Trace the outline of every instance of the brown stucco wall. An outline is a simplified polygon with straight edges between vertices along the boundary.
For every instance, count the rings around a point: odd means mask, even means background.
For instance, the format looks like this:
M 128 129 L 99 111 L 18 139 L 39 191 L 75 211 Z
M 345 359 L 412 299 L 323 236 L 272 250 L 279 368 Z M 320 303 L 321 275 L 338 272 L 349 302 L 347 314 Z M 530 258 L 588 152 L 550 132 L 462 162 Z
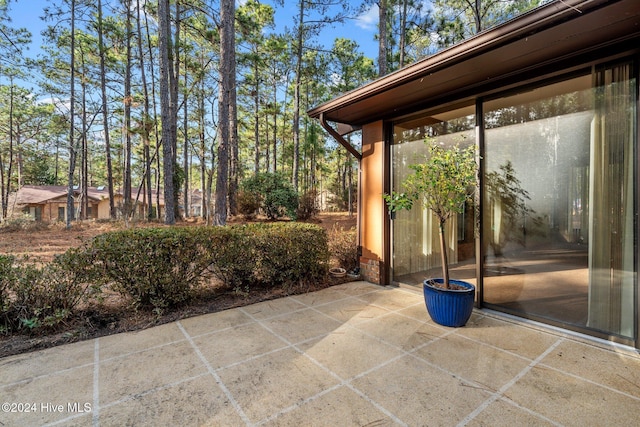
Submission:
M 362 191 L 361 212 L 361 238 L 362 254 L 360 260 L 361 271 L 364 279 L 373 283 L 384 284 L 384 224 L 386 212 L 382 196 L 384 188 L 384 170 L 385 158 L 383 122 L 379 121 L 364 126 L 362 132 L 362 176 L 361 187 Z
M 97 205 L 97 218 L 100 219 L 109 219 L 110 217 L 110 206 L 109 199 L 102 199 Z

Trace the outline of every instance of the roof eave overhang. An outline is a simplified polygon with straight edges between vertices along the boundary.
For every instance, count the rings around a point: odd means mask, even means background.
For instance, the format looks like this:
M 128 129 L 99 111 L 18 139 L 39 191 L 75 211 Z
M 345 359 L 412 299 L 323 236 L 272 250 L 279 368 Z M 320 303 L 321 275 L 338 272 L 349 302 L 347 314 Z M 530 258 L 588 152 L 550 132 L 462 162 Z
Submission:
M 591 37 L 599 37 L 605 42 L 625 37 L 636 37 L 640 32 L 640 11 L 635 0 L 565 0 L 554 2 L 533 10 L 517 18 L 430 57 L 422 60 L 309 110 L 308 115 L 313 118 L 322 118 L 323 123 L 332 122 L 340 126 L 349 125 L 357 128 L 369 122 L 392 117 L 403 108 L 419 99 L 440 97 L 446 90 L 450 92 L 454 84 L 470 86 L 528 67 L 535 67 L 548 49 L 550 55 L 565 56 L 577 51 L 581 47 L 585 49 L 593 48 L 589 41 L 581 40 L 580 35 L 587 31 Z M 608 20 L 602 24 L 604 28 L 584 28 L 583 20 L 593 23 L 593 19 L 582 19 L 603 8 Z M 521 45 L 532 50 L 518 51 L 518 57 L 506 62 L 502 56 L 493 74 L 491 68 L 498 61 L 491 61 L 492 56 L 511 52 Z M 396 97 L 391 96 L 412 84 L 417 87 L 408 94 Z M 548 40 L 557 40 L 557 45 L 547 47 Z M 448 85 L 440 84 L 449 77 Z M 610 39 L 602 32 L 611 32 Z M 478 64 L 485 66 L 478 70 Z M 472 65 L 477 68 L 469 70 Z

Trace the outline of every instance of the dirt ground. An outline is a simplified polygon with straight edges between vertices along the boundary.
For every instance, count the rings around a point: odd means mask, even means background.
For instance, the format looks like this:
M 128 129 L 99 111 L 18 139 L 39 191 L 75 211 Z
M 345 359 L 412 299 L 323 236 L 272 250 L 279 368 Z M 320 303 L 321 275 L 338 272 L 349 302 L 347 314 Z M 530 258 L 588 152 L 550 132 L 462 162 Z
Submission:
M 280 297 L 286 294 L 280 289 L 252 289 L 249 294 L 239 294 L 230 289 L 222 289 L 216 286 L 204 286 L 189 305 L 161 315 L 149 312 L 134 310 L 114 297 L 99 306 L 86 308 L 77 316 L 68 320 L 56 330 L 31 334 L 0 335 L 0 357 L 17 354 L 67 343 L 128 331 L 137 330 L 197 315 L 209 313 Z M 69 231 L 62 225 L 32 225 L 25 229 L 0 228 L 0 254 L 11 254 L 18 257 L 25 256 L 45 262 L 50 261 L 55 255 L 77 246 L 97 235 L 127 226 L 132 227 L 164 226 L 158 223 L 154 224 L 141 223 L 133 224 L 99 222 L 75 223 Z M 356 217 L 343 213 L 322 213 L 313 222 L 330 231 L 335 227 L 349 229 L 356 225 Z M 288 295 L 316 290 L 351 280 L 347 278 L 329 278 L 323 283 L 307 284 L 287 291 Z M 182 221 L 182 225 L 202 225 L 201 220 Z M 231 219 L 228 224 L 243 223 L 243 219 Z
M 97 235 L 120 228 L 122 224 L 100 223 L 76 223 L 69 231 L 62 225 L 55 224 L 49 225 L 33 225 L 20 229 L 11 228 L 7 230 L 0 229 L 0 254 L 11 254 L 17 257 L 26 256 L 40 258 L 44 261 L 50 261 L 54 255 L 64 253 L 68 248 L 80 246 L 84 242 Z
M 148 223 L 144 222 L 125 224 L 121 222 L 86 222 L 84 223 L 74 223 L 71 229 L 67 230 L 62 224 L 40 225 L 34 225 L 25 229 L 17 229 L 11 228 L 7 230 L 0 227 L 0 254 L 10 254 L 20 257 L 24 255 L 41 259 L 49 262 L 55 254 L 61 254 L 70 248 L 79 246 L 84 242 L 100 234 L 110 231 L 127 227 L 165 226 L 160 223 Z M 356 219 L 355 215 L 350 216 L 345 213 L 322 213 L 315 219 L 309 222 L 316 223 L 329 231 L 334 227 L 340 227 L 347 229 L 356 226 Z M 204 221 L 197 219 L 192 219 L 177 223 L 180 225 L 203 225 Z M 227 224 L 237 224 L 247 222 L 241 218 L 231 218 Z

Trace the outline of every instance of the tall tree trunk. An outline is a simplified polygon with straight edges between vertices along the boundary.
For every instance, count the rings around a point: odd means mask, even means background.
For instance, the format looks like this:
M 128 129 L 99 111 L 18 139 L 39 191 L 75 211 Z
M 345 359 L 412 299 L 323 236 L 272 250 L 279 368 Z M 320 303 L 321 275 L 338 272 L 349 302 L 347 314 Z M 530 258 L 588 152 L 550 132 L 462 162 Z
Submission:
M 260 158 L 260 143 L 259 120 L 259 114 L 260 110 L 259 99 L 260 101 L 259 92 L 260 89 L 259 80 L 257 77 L 258 72 L 258 68 L 256 64 L 254 71 L 256 78 L 254 89 L 254 144 L 254 173 L 257 174 L 259 173 L 260 165 L 259 166 Z
M 80 214 L 80 218 L 84 220 L 88 219 L 88 151 L 88 146 L 87 133 L 88 129 L 87 120 L 87 105 L 86 107 L 87 87 L 86 80 L 84 77 L 81 81 L 82 97 L 82 115 L 81 156 L 81 172 L 80 170 L 81 181 Z M 84 57 L 81 51 L 81 60 L 83 75 L 86 71 L 84 61 Z
M 274 80 L 274 93 L 273 124 L 273 151 L 272 156 L 273 160 L 272 172 L 276 174 L 277 168 L 277 122 L 278 112 L 277 89 L 277 81 Z
M 205 123 L 204 90 L 205 92 L 204 77 L 200 82 L 200 89 L 198 97 L 198 129 L 200 149 L 199 151 L 201 156 L 200 158 L 201 192 L 201 218 L 209 218 L 207 197 L 205 197 L 207 188 L 206 187 L 207 182 L 206 179 L 207 170 L 206 165 L 206 154 Z
M 144 53 L 142 45 L 141 10 L 140 0 L 137 0 L 136 8 L 137 12 L 137 31 L 138 35 L 137 40 L 140 64 L 140 72 L 141 76 L 144 101 L 144 109 L 142 123 L 143 154 L 145 167 L 146 179 L 145 185 L 147 206 L 147 220 L 157 217 L 154 213 L 152 195 L 151 172 L 150 139 L 151 122 L 149 96 L 147 85 L 145 68 Z
M 54 181 L 54 185 L 59 185 L 59 178 L 60 168 L 59 164 L 60 152 L 60 141 L 57 137 L 56 139 L 55 154 L 55 164 Z
M 354 212 L 353 211 L 353 166 L 352 157 L 346 152 L 346 168 L 348 192 L 348 212 L 349 216 L 352 216 Z M 348 134 L 348 141 L 351 145 L 351 134 Z
M 299 0 L 300 9 L 299 14 L 296 51 L 296 62 L 294 88 L 294 100 L 293 123 L 293 177 L 292 182 L 294 190 L 298 192 L 299 182 L 299 162 L 300 140 L 300 130 L 299 126 L 300 116 L 300 100 L 301 96 L 300 91 L 302 67 L 302 60 L 304 32 L 304 24 L 305 0 Z
M 16 135 L 14 136 L 15 144 L 16 161 L 17 175 L 17 188 L 21 188 L 24 183 L 24 162 L 22 144 L 19 126 L 18 124 Z
M 4 163 L 2 153 L 0 153 L 0 193 L 1 215 L 0 220 L 3 221 L 7 219 L 8 213 L 8 194 L 5 189 L 5 182 Z
M 14 105 L 14 91 L 13 77 L 10 78 L 10 93 L 9 124 L 9 158 L 7 164 L 6 185 L 5 182 L 4 166 L 0 155 L 0 185 L 2 188 L 1 200 L 2 208 L 2 218 L 7 220 L 8 212 L 8 198 L 11 191 L 11 180 L 13 160 L 14 150 Z
M 188 125 L 188 106 L 187 99 L 188 93 L 187 89 L 188 85 L 188 78 L 186 66 L 185 65 L 184 76 L 183 120 L 184 138 L 183 165 L 184 182 L 183 184 L 184 198 L 184 217 L 190 217 L 189 200 L 190 199 L 189 188 L 189 148 Z
M 173 162 L 174 164 L 174 192 L 177 193 L 179 191 L 177 183 L 175 181 L 175 170 L 178 163 L 177 135 L 178 109 L 178 101 L 179 89 L 178 80 L 180 73 L 180 41 L 181 19 L 181 13 L 180 2 L 175 2 L 175 41 L 173 44 L 174 49 L 170 51 L 170 80 L 172 113 L 171 124 Z M 179 218 L 180 216 L 178 194 L 174 194 L 174 215 Z
M 107 183 L 109 198 L 109 215 L 113 220 L 116 216 L 113 177 L 109 128 L 107 95 L 106 86 L 106 72 L 105 57 L 103 17 L 102 0 L 98 0 L 97 8 L 98 16 L 98 45 L 100 64 L 100 80 L 102 103 L 102 114 L 105 148 L 107 175 Z
M 231 74 L 235 69 L 232 63 L 234 56 L 231 51 L 234 45 L 234 11 L 235 5 L 234 0 L 222 0 L 221 4 L 220 17 L 221 26 L 220 31 L 220 63 L 219 70 L 220 74 L 219 107 L 219 131 L 220 139 L 218 145 L 218 166 L 216 186 L 214 225 L 226 225 L 228 202 L 229 162 L 229 150 L 231 142 L 231 127 L 230 118 L 231 110 L 230 105 L 231 101 L 232 83 Z
M 211 225 L 214 219 L 214 212 L 213 214 L 214 209 L 212 205 L 213 181 L 214 172 L 213 167 L 207 172 L 207 188 L 206 193 L 207 201 L 206 199 L 207 209 L 207 222 L 206 220 L 207 225 Z M 215 151 L 213 143 L 210 148 L 211 150 L 212 165 L 215 164 Z
M 174 105 L 172 104 L 171 87 L 171 66 L 169 52 L 171 48 L 169 10 L 169 0 L 159 0 L 158 5 L 159 39 L 160 90 L 161 117 L 162 127 L 163 161 L 164 185 L 165 219 L 165 223 L 170 225 L 175 224 L 176 217 L 175 212 L 174 169 L 174 159 L 172 127 Z
M 153 123 L 154 135 L 157 142 L 155 159 L 157 172 L 155 176 L 156 202 L 156 213 L 155 217 L 159 219 L 162 214 L 161 209 L 161 201 L 160 197 L 161 191 L 161 176 L 160 172 L 161 168 L 161 157 L 159 153 L 161 142 L 158 119 L 152 121 Z M 157 118 L 156 86 L 154 67 L 154 61 L 153 52 L 149 28 L 148 15 L 144 13 L 145 21 L 146 46 L 149 57 L 149 61 L 151 80 L 151 86 L 152 90 L 151 97 L 153 105 L 153 117 Z M 153 161 L 150 159 L 149 164 Z
M 379 76 L 381 77 L 387 74 L 387 0 L 378 0 L 379 12 L 379 41 L 378 60 Z
M 238 134 L 237 111 L 236 81 L 235 26 L 235 2 L 232 2 L 229 18 L 228 27 L 228 44 L 227 55 L 229 79 L 229 144 L 231 156 L 230 163 L 230 176 L 228 200 L 229 200 L 229 213 L 234 216 L 238 214 L 237 201 L 237 196 L 239 180 L 239 151 Z
M 265 165 L 264 163 L 265 172 L 269 172 L 271 162 L 270 159 L 270 138 L 269 131 L 270 133 L 269 124 L 269 114 L 265 112 L 264 117 L 264 125 L 265 133 L 264 137 L 265 145 Z
M 123 180 L 123 214 L 127 219 L 134 215 L 132 203 L 132 183 L 131 160 L 132 156 L 131 152 L 132 148 L 131 137 L 131 106 L 132 102 L 131 87 L 131 61 L 132 57 L 131 48 L 132 28 L 131 17 L 131 0 L 125 1 L 126 13 L 126 33 L 125 37 L 126 41 L 126 57 L 124 87 L 124 124 L 123 135 L 125 139 L 124 173 Z
M 399 68 L 403 68 L 405 60 L 406 38 L 406 27 L 408 4 L 408 0 L 403 0 L 402 5 L 402 10 L 400 18 L 400 35 L 399 58 Z
M 70 9 L 71 7 L 71 21 L 70 58 L 70 103 L 69 112 L 70 116 L 69 125 L 69 161 L 67 182 L 66 225 L 67 230 L 71 228 L 71 223 L 74 217 L 74 190 L 73 186 L 76 158 L 74 125 L 75 115 L 75 7 L 76 3 L 75 0 L 71 0 Z

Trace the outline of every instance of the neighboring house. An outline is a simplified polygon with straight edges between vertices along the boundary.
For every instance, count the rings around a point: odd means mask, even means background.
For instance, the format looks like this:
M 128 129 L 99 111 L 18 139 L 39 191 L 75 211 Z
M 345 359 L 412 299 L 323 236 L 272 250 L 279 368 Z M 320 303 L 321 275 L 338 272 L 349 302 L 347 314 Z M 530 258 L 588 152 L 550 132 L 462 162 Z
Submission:
M 67 197 L 67 186 L 39 186 L 25 185 L 16 192 L 15 199 L 15 204 L 13 207 L 13 217 L 18 213 L 26 214 L 38 221 L 49 222 L 62 221 L 66 221 Z M 87 216 L 92 219 L 105 218 L 109 218 L 109 206 L 108 191 L 103 187 L 90 187 L 88 190 L 88 209 Z M 74 194 L 75 205 L 76 211 L 79 207 L 81 192 L 75 189 Z
M 189 206 L 189 211 L 188 213 L 190 217 L 198 217 L 202 216 L 203 205 L 203 201 L 204 193 L 200 189 L 196 189 L 189 192 L 190 195 L 188 200 Z M 183 204 L 182 206 L 183 199 L 180 195 L 180 201 L 181 205 L 179 207 L 181 215 L 185 215 L 184 208 Z
M 638 85 L 640 78 L 640 2 L 636 0 L 563 0 L 550 3 L 448 49 L 352 91 L 308 111 L 309 116 L 319 119 L 327 131 L 359 160 L 362 175 L 359 184 L 359 238 L 361 273 L 373 283 L 419 285 L 421 280 L 439 271 L 438 231 L 431 215 L 418 206 L 390 218 L 381 195 L 396 189 L 425 149 L 426 137 L 445 145 L 476 146 L 480 158 L 478 201 L 450 224 L 447 235 L 453 277 L 477 283 L 477 305 L 640 348 L 640 291 L 638 287 L 640 182 L 638 174 Z M 350 145 L 343 136 L 354 130 L 362 131 L 362 153 Z M 515 209 L 511 196 L 519 192 L 527 209 Z
M 45 222 L 66 221 L 68 186 L 41 186 L 25 185 L 16 192 L 10 206 L 14 216 L 21 214 L 27 214 L 36 220 Z M 109 219 L 110 206 L 108 188 L 101 186 L 99 187 L 89 187 L 87 192 L 88 202 L 87 218 L 92 219 Z M 136 205 L 136 215 L 140 216 L 144 214 L 146 204 L 142 193 Z M 117 209 L 122 208 L 123 195 L 119 191 L 114 194 L 114 203 Z M 74 205 L 77 214 L 80 204 L 81 193 L 79 189 L 74 189 Z M 156 192 L 152 190 L 152 205 L 156 207 L 157 201 Z M 160 210 L 161 214 L 164 204 L 164 198 L 160 196 Z M 136 192 L 132 192 L 132 196 L 135 200 Z

